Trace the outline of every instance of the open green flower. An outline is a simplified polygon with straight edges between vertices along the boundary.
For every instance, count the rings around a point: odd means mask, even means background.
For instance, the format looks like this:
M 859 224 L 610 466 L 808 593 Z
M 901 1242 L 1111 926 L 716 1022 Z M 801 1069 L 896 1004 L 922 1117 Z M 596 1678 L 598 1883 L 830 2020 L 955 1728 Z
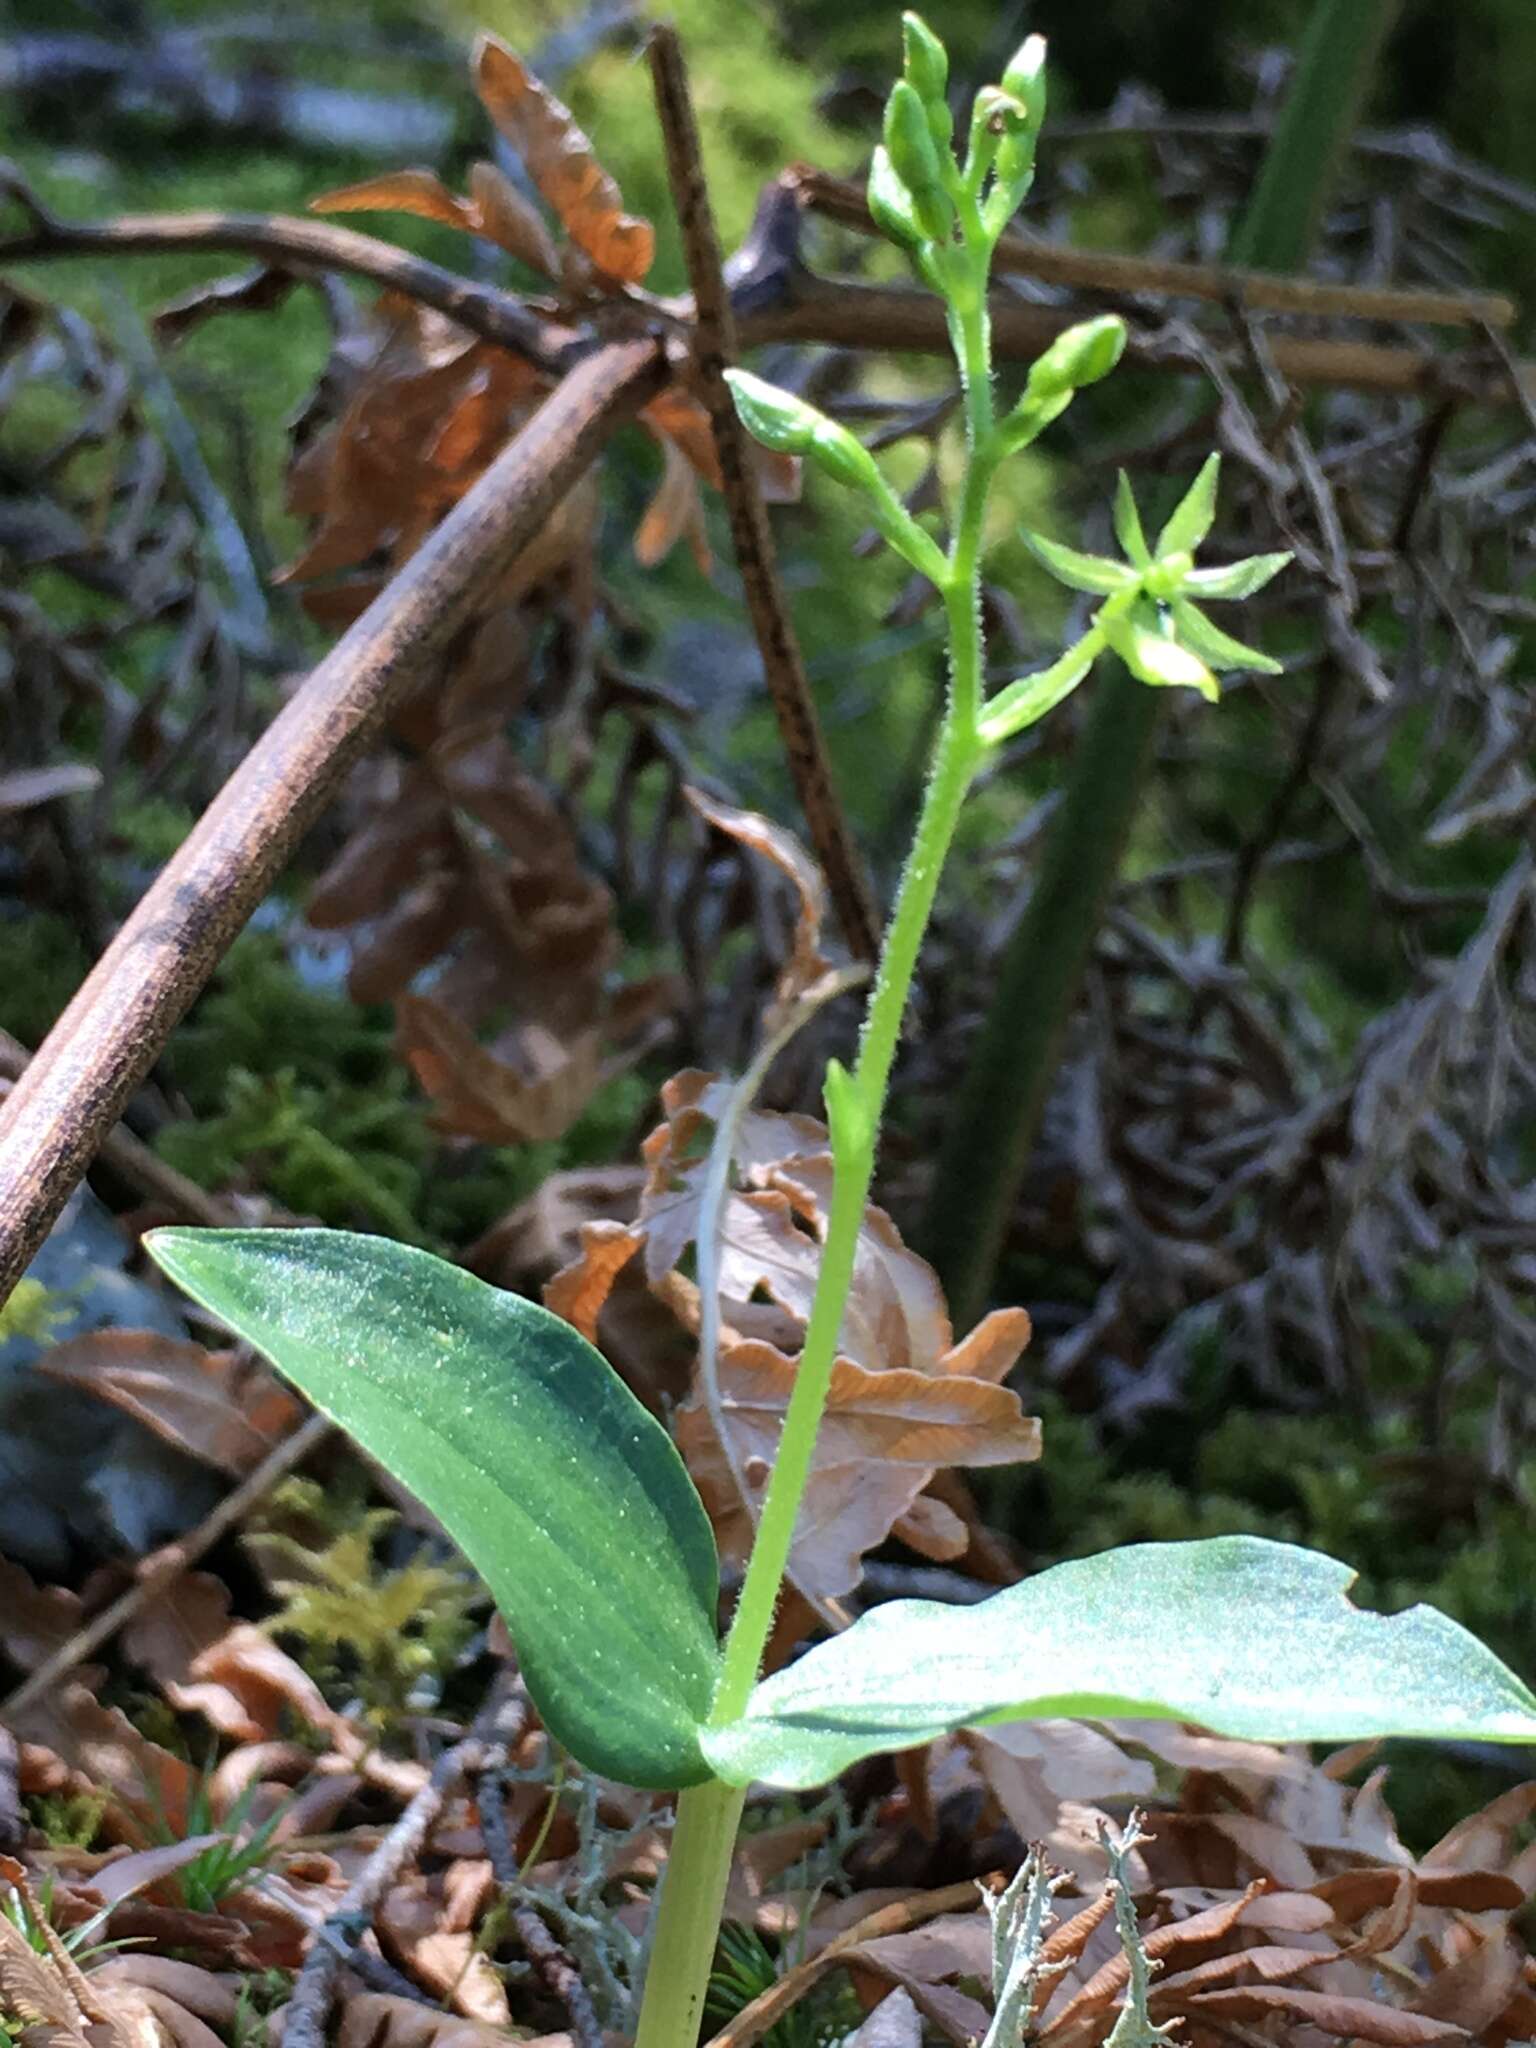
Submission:
M 1208 534 L 1214 518 L 1220 458 L 1213 453 L 1150 548 L 1127 477 L 1121 473 L 1115 508 L 1115 530 L 1126 560 L 1084 554 L 1026 530 L 1022 536 L 1039 561 L 1066 587 L 1106 598 L 1095 617 L 1095 628 L 1137 678 L 1151 685 L 1190 685 L 1214 702 L 1219 694 L 1215 671 L 1244 669 L 1280 674 L 1282 664 L 1222 632 L 1193 600 L 1243 599 L 1261 589 L 1292 560 L 1288 552 L 1258 555 L 1222 568 L 1196 569 L 1193 555 Z

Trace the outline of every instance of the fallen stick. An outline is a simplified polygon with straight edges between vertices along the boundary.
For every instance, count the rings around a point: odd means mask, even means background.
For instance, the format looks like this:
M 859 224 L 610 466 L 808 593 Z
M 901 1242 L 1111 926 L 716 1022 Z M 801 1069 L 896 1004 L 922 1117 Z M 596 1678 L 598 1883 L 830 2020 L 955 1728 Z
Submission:
M 581 361 L 315 670 L 252 749 L 125 923 L 0 1108 L 0 1300 L 6 1297 L 173 1029 L 377 725 L 408 694 L 469 613 L 480 590 L 531 541 L 613 431 L 661 388 L 670 373 L 660 347 L 649 339 L 610 344 Z

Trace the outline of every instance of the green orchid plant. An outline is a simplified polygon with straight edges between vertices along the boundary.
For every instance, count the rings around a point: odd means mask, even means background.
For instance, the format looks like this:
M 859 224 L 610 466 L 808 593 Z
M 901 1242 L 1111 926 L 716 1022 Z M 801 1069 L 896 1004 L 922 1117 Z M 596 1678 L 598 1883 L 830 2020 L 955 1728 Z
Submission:
M 1034 553 L 1064 584 L 1103 599 L 1085 634 L 1052 665 L 986 694 L 979 582 L 986 507 L 996 472 L 1119 361 L 1126 332 L 1113 316 L 1070 329 L 1034 364 L 1016 405 L 996 410 L 986 292 L 993 247 L 1028 191 L 1045 103 L 1044 44 L 1033 36 L 973 105 L 963 155 L 955 154 L 945 49 L 918 17 L 906 16 L 904 74 L 892 90 L 868 185 L 871 212 L 946 307 L 964 398 L 966 457 L 945 546 L 913 517 L 854 435 L 800 399 L 741 371 L 731 376 L 740 417 L 754 434 L 860 493 L 887 542 L 937 589 L 949 626 L 949 684 L 915 836 L 886 931 L 853 1068 L 830 1062 L 824 1084 L 835 1171 L 813 1308 L 753 1549 L 726 1640 L 718 1635 L 719 1568 L 710 1522 L 672 1441 L 597 1352 L 563 1321 L 417 1249 L 375 1238 L 325 1231 L 155 1231 L 146 1242 L 166 1273 L 259 1350 L 428 1505 L 478 1568 L 503 1611 L 531 1695 L 552 1735 L 593 1772 L 680 1795 L 638 2028 L 638 2048 L 694 2048 L 738 1823 L 749 1786 L 812 1787 L 872 1753 L 905 1749 L 961 1727 L 1032 1717 L 1162 1717 L 1256 1740 L 1339 1740 L 1390 1735 L 1536 1741 L 1536 1696 L 1464 1629 L 1425 1607 L 1386 1618 L 1351 1605 L 1349 1568 L 1301 1548 L 1242 1537 L 1126 1548 L 1058 1566 L 964 1610 L 904 1599 L 876 1607 L 766 1680 L 759 1676 L 831 1380 L 904 1009 L 942 868 L 972 779 L 999 744 L 1048 713 L 1110 653 L 1146 683 L 1217 694 L 1216 670 L 1277 666 L 1212 625 L 1200 603 L 1249 596 L 1285 566 L 1283 554 L 1205 570 L 1193 561 L 1215 518 L 1218 464 L 1212 456 L 1151 547 L 1125 483 L 1115 518 L 1124 561 L 1093 557 L 1031 535 Z

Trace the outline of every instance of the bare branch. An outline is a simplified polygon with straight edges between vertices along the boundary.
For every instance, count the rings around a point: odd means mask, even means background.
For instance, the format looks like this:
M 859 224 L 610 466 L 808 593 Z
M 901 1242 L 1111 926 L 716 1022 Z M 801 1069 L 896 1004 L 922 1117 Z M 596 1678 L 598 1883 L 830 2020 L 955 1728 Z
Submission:
M 575 369 L 324 660 L 257 743 L 119 932 L 0 1109 L 0 1298 L 20 1276 L 122 1107 L 368 736 L 448 643 L 482 587 L 527 545 L 618 424 L 660 389 L 668 373 L 662 353 L 651 341 L 630 341 L 598 350 Z
M 783 591 L 773 540 L 747 434 L 739 422 L 723 372 L 737 360 L 736 322 L 721 268 L 721 255 L 706 184 L 698 132 L 681 45 L 674 29 L 661 23 L 651 32 L 649 51 L 657 109 L 694 300 L 693 356 L 700 395 L 709 411 L 733 542 L 769 689 L 799 800 L 844 935 L 855 957 L 873 964 L 878 952 L 879 927 L 857 849 L 835 789 L 805 666 Z

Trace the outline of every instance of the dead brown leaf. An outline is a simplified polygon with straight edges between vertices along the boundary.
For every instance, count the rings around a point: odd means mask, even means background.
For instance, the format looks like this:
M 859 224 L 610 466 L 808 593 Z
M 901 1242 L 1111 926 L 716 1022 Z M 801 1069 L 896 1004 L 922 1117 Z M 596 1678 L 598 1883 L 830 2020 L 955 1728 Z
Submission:
M 302 1420 L 303 1406 L 263 1366 L 236 1351 L 216 1351 L 155 1332 L 103 1328 L 59 1343 L 39 1356 L 37 1371 L 112 1404 L 188 1455 L 237 1477 L 250 1472 Z
M 788 880 L 799 904 L 791 953 L 781 970 L 775 992 L 776 1011 L 786 1016 L 791 1006 L 810 997 L 831 971 L 831 963 L 820 950 L 821 933 L 827 910 L 827 891 L 820 869 L 792 834 L 761 815 L 723 802 L 690 785 L 684 793 L 695 811 L 714 829 L 737 841 L 771 863 Z M 774 1028 L 771 1014 L 765 1028 L 771 1036 Z
M 189 1573 L 181 1576 L 142 1608 L 123 1633 L 126 1654 L 150 1672 L 170 1703 L 180 1711 L 200 1713 L 220 1733 L 242 1742 L 261 1742 L 277 1735 L 286 1711 L 307 1727 L 333 1731 L 338 1722 L 312 1678 L 262 1630 L 251 1623 L 230 1621 L 228 1589 L 209 1573 Z
M 61 1587 L 39 1587 L 22 1567 L 0 1557 L 0 1650 L 18 1668 L 29 1673 L 70 1640 L 81 1626 L 83 1612 L 79 1596 Z
M 568 110 L 523 64 L 501 39 L 484 33 L 476 43 L 473 61 L 476 90 L 496 126 L 518 152 L 535 185 L 572 240 L 610 285 L 638 285 L 649 271 L 654 253 L 654 233 L 648 221 L 625 214 L 618 186 L 597 161 L 588 140 Z
M 633 548 L 636 560 L 642 567 L 653 568 L 668 558 L 679 541 L 686 541 L 700 575 L 709 576 L 713 561 L 697 479 L 688 462 L 672 439 L 662 441 L 663 475 L 634 533 Z
M 910 1370 L 872 1371 L 841 1358 L 834 1366 L 828 1403 L 798 1521 L 789 1570 L 796 1584 L 812 1599 L 836 1598 L 858 1584 L 864 1552 L 882 1541 L 940 1465 L 1000 1465 L 1039 1456 L 1039 1424 L 1023 1415 L 1015 1395 L 980 1382 L 930 1377 Z M 766 1344 L 748 1341 L 726 1346 L 718 1362 L 719 1392 L 742 1470 L 758 1507 L 766 1486 L 796 1375 L 796 1362 Z M 723 1556 L 744 1557 L 755 1522 L 737 1492 L 700 1391 L 678 1413 L 675 1437 L 714 1521 Z
M 431 997 L 406 994 L 396 999 L 399 1050 L 434 1103 L 434 1120 L 442 1129 L 490 1144 L 511 1145 L 551 1141 L 563 1136 L 584 1110 L 605 1077 L 597 1031 L 585 1031 L 563 1045 L 546 1035 L 520 1034 L 523 1048 L 538 1047 L 548 1063 L 542 1071 L 526 1071 L 535 1063 L 529 1057 L 523 1070 L 479 1043 L 472 1032 Z
M 504 2027 L 453 2015 L 409 1998 L 366 1991 L 348 1998 L 342 2007 L 335 2037 L 337 2048 L 507 2048 L 508 2034 Z
M 1305 2023 L 1327 2035 L 1375 2044 L 1382 2048 L 1428 2048 L 1428 2044 L 1467 2039 L 1465 2029 L 1447 2022 L 1423 2017 L 1370 2000 L 1286 1985 L 1259 1985 L 1220 1989 L 1191 1995 L 1184 2008 L 1192 2018 L 1260 2022 L 1276 2016 Z

